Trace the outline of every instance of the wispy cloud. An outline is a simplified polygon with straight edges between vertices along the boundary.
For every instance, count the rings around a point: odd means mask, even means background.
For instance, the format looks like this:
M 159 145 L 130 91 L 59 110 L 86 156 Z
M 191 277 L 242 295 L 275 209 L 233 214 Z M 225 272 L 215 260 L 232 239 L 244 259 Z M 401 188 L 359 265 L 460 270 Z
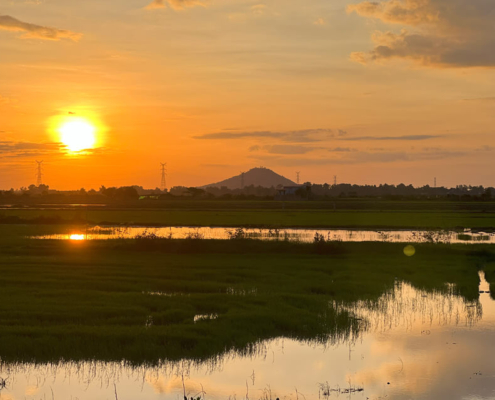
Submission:
M 322 148 L 317 147 L 312 147 L 293 145 L 269 145 L 263 147 L 268 153 L 273 154 L 279 154 L 294 155 L 305 154 Z
M 480 152 L 491 152 L 495 150 L 495 147 L 487 145 L 484 145 L 476 149 L 475 150 L 475 151 Z
M 0 105 L 12 104 L 11 103 L 13 102 L 11 98 L 0 95 Z
M 232 132 L 217 132 L 194 136 L 195 139 L 205 139 L 212 140 L 225 139 L 230 140 L 248 138 L 259 138 L 257 139 L 269 138 L 273 139 L 276 138 L 288 142 L 300 143 L 309 142 L 319 142 L 338 136 L 343 136 L 347 133 L 342 130 L 323 129 L 311 129 L 288 131 L 254 131 Z
M 339 140 L 352 141 L 419 141 L 432 139 L 441 137 L 437 135 L 406 135 L 404 136 L 372 136 L 350 137 L 342 138 Z
M 67 149 L 63 143 L 53 142 L 42 143 L 28 142 L 0 141 L 0 158 L 9 157 L 30 157 L 42 155 L 59 154 Z
M 266 7 L 267 9 L 266 5 L 262 4 L 258 4 L 251 6 L 251 11 L 255 14 L 261 15 L 265 13 Z
M 478 98 L 464 99 L 464 101 L 469 102 L 489 103 L 495 103 L 495 97 L 481 97 L 483 98 Z
M 342 165 L 377 164 L 400 162 L 412 162 L 425 161 L 442 160 L 463 157 L 474 153 L 472 151 L 463 151 L 439 149 L 440 150 L 433 150 L 413 152 L 400 152 L 394 151 L 376 152 L 369 152 L 365 151 L 361 152 L 356 151 L 348 152 L 341 157 L 309 157 L 305 158 L 289 157 L 284 157 L 280 155 L 272 155 L 268 154 L 252 155 L 251 158 L 283 166 L 308 166 L 331 165 Z
M 24 34 L 20 36 L 23 39 L 37 39 L 59 41 L 57 40 L 66 39 L 78 42 L 80 40 L 83 34 L 67 30 L 63 30 L 55 28 L 42 26 L 30 23 L 23 22 L 13 17 L 6 15 L 2 16 L 0 16 L 0 29 L 15 32 L 24 32 Z
M 333 152 L 345 152 L 343 153 L 349 152 L 356 151 L 356 149 L 348 148 L 338 147 L 334 147 L 336 148 L 332 148 L 328 149 L 328 151 Z
M 230 168 L 233 166 L 230 164 L 211 164 L 205 163 L 207 164 L 201 164 L 201 166 L 209 168 Z
M 182 9 L 198 6 L 205 6 L 204 2 L 197 0 L 154 0 L 144 8 L 150 10 L 160 9 L 165 8 L 167 3 L 175 10 L 184 10 Z

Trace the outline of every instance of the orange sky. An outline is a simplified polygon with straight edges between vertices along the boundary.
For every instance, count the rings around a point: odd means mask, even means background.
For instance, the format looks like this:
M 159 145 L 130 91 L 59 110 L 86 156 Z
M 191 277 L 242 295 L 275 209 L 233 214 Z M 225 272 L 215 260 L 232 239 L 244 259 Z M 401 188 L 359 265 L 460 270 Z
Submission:
M 152 188 L 160 185 L 160 161 L 168 161 L 170 185 L 200 185 L 218 181 L 261 164 L 293 179 L 299 170 L 303 181 L 331 182 L 336 174 L 340 182 L 432 184 L 435 175 L 440 185 L 473 184 L 495 185 L 492 172 L 494 166 L 495 52 L 495 2 L 484 0 L 388 0 L 375 2 L 313 0 L 302 3 L 291 0 L 250 1 L 246 0 L 154 0 L 138 0 L 69 2 L 61 0 L 13 0 L 0 4 L 0 188 L 27 186 L 35 181 L 35 159 L 45 160 L 45 182 L 53 188 L 68 189 L 137 184 Z M 68 152 L 60 142 L 60 120 L 74 115 L 88 120 L 98 128 L 95 148 L 80 154 Z

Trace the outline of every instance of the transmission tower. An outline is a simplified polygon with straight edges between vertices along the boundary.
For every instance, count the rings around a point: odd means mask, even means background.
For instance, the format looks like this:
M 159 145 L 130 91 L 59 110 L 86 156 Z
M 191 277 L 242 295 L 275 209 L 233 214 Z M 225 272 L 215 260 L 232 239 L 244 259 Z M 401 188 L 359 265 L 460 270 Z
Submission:
M 43 184 L 43 178 L 42 180 L 43 174 L 43 160 L 41 161 L 37 161 L 36 159 L 37 166 L 36 171 L 37 181 L 37 185 L 38 187 Z
M 167 188 L 167 184 L 166 180 L 167 174 L 167 163 L 160 163 L 161 165 L 161 185 L 160 189 L 164 192 Z
M 245 174 L 243 171 L 241 174 L 241 189 L 243 189 L 245 185 Z
M 300 183 L 300 172 L 296 172 L 296 181 L 299 186 Z

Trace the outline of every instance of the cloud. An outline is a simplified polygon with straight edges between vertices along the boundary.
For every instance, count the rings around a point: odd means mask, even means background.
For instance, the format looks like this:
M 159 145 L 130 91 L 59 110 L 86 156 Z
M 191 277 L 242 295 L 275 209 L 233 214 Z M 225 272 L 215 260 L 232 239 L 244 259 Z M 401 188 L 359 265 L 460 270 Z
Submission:
M 6 105 L 12 103 L 12 100 L 8 97 L 7 97 L 0 95 L 0 106 L 2 105 Z
M 347 152 L 356 151 L 355 149 L 347 148 L 338 147 L 334 148 L 328 149 L 329 152 Z
M 460 151 L 438 150 L 440 151 L 430 151 L 413 153 L 409 152 L 394 152 L 372 153 L 365 152 L 359 153 L 357 157 L 353 160 L 357 163 L 385 163 L 399 161 L 409 161 L 440 160 L 460 157 L 468 155 L 468 152 Z
M 495 148 L 491 146 L 487 145 L 484 145 L 479 148 L 475 149 L 475 151 L 480 152 L 491 152 L 495 150 Z
M 34 156 L 54 154 L 58 154 L 66 149 L 66 146 L 61 143 L 53 142 L 44 143 L 26 142 L 0 141 L 0 158 L 25 157 L 30 157 Z
M 363 16 L 380 19 L 388 23 L 395 23 L 407 25 L 413 25 L 438 23 L 439 17 L 439 12 L 429 0 L 386 0 L 388 1 L 376 2 L 365 1 L 358 4 L 349 5 L 347 9 L 350 13 L 355 12 Z M 452 3 L 457 0 L 451 0 Z
M 201 166 L 211 168 L 230 168 L 233 166 L 230 164 L 201 164 Z
M 428 67 L 495 67 L 495 25 L 493 21 L 495 13 L 495 2 L 491 0 L 383 0 L 374 2 L 366 1 L 348 6 L 347 11 L 367 18 L 378 19 L 385 23 L 401 25 L 410 29 L 402 29 L 399 33 L 390 31 L 383 32 L 379 31 L 374 33 L 372 37 L 374 48 L 368 52 L 355 52 L 351 54 L 351 60 L 364 64 L 374 61 L 383 61 L 393 59 L 408 59 Z
M 251 11 L 255 14 L 259 15 L 263 15 L 264 14 L 266 9 L 266 5 L 262 4 L 258 4 L 251 6 Z
M 355 151 L 355 149 L 340 147 L 331 148 L 319 147 L 306 146 L 296 145 L 267 145 L 262 148 L 271 154 L 290 155 L 294 155 L 307 154 L 307 153 L 319 150 L 325 150 L 330 152 L 341 153 L 346 153 L 350 152 Z
M 313 25 L 321 26 L 326 25 L 326 21 L 322 18 L 319 18 L 313 22 Z
M 474 153 L 467 151 L 460 151 L 440 149 L 436 150 L 413 152 L 400 152 L 396 151 L 380 152 L 371 152 L 365 151 L 361 152 L 355 151 L 344 154 L 340 157 L 323 157 L 319 158 L 315 157 L 302 158 L 286 157 L 274 155 L 254 155 L 250 157 L 283 166 L 296 166 L 343 165 L 376 164 L 399 162 L 412 162 L 440 160 L 463 157 Z
M 309 153 L 314 151 L 321 150 L 338 153 L 346 153 L 351 152 L 357 150 L 346 147 L 339 147 L 331 148 L 310 146 L 285 144 L 277 144 L 273 145 L 266 145 L 262 147 L 258 145 L 252 146 L 249 149 L 250 152 L 257 152 L 263 149 L 267 154 L 290 155 L 300 155 Z
M 322 148 L 316 147 L 311 147 L 292 145 L 271 145 L 267 146 L 264 146 L 264 148 L 268 153 L 273 154 L 298 155 L 301 154 L 305 154 Z
M 407 135 L 403 136 L 388 136 L 376 137 L 372 136 L 350 137 L 339 139 L 346 141 L 416 141 L 427 140 L 437 138 L 441 136 L 433 135 Z
M 310 142 L 316 142 L 323 141 L 336 136 L 336 135 L 341 136 L 345 134 L 345 131 L 340 130 L 336 131 L 329 129 L 304 129 L 306 130 L 283 131 L 255 131 L 233 132 L 221 132 L 211 133 L 195 136 L 193 137 L 196 139 L 207 139 L 211 140 L 218 139 L 228 139 L 228 140 L 248 138 L 256 138 L 260 139 L 267 138 L 277 138 L 287 142 L 301 143 Z
M 204 2 L 197 0 L 154 0 L 144 8 L 150 10 L 166 8 L 166 3 L 168 3 L 173 9 L 178 10 L 184 10 L 182 9 L 198 6 L 204 6 Z
M 145 9 L 150 10 L 166 8 L 165 0 L 153 0 L 152 3 L 148 4 L 145 8 Z
M 464 99 L 464 101 L 469 102 L 489 103 L 495 103 L 495 97 L 485 97 L 481 98 L 478 98 Z
M 66 39 L 78 42 L 83 34 L 73 32 L 68 30 L 63 30 L 50 27 L 46 27 L 24 22 L 10 16 L 4 15 L 0 17 L 0 29 L 3 30 L 18 32 L 25 32 L 20 38 L 27 39 L 37 39 L 59 41 L 57 40 Z

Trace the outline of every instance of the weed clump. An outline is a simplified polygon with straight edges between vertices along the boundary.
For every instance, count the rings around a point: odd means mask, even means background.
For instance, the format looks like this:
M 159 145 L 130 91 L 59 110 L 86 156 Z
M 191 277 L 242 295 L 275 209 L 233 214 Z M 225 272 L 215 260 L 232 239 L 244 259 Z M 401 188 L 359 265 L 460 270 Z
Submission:
M 344 247 L 340 241 L 334 241 L 324 237 L 324 235 L 316 232 L 314 237 L 313 244 L 314 252 L 317 254 L 341 254 L 345 252 Z

